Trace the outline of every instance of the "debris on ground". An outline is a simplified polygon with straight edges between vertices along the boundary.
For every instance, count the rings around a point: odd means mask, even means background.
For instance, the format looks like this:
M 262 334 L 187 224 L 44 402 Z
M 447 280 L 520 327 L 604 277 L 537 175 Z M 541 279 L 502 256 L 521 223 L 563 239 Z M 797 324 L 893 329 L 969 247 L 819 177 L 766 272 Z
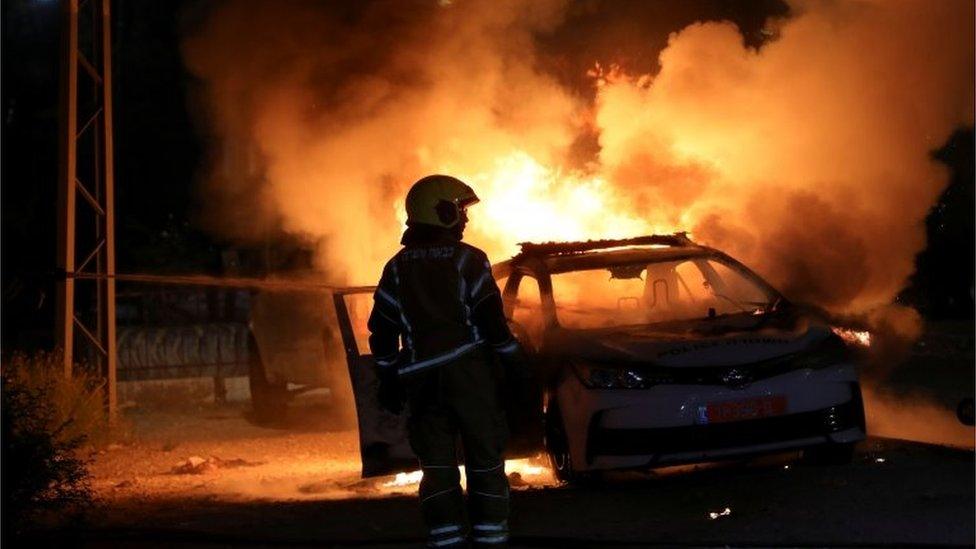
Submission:
M 238 459 L 225 460 L 215 456 L 205 458 L 198 456 L 192 456 L 177 464 L 171 471 L 174 474 L 203 474 L 213 471 L 217 469 L 256 466 L 263 464 L 260 462 L 249 462 L 245 460 L 237 458 Z
M 314 482 L 301 485 L 298 487 L 298 491 L 303 494 L 309 495 L 318 494 L 338 494 L 342 493 L 349 494 L 372 495 L 380 493 L 382 486 L 378 484 L 375 479 L 358 479 L 345 482 L 333 480 Z
M 207 460 L 199 456 L 192 456 L 176 465 L 171 472 L 174 474 L 201 474 L 217 468 L 213 464 L 209 464 Z
M 519 487 L 527 486 L 528 484 L 524 480 L 519 472 L 510 472 L 508 476 L 510 486 L 514 488 Z
M 337 484 L 334 482 L 324 481 L 326 482 L 317 482 L 306 484 L 299 486 L 298 491 L 305 494 L 318 494 L 333 491 L 337 489 Z

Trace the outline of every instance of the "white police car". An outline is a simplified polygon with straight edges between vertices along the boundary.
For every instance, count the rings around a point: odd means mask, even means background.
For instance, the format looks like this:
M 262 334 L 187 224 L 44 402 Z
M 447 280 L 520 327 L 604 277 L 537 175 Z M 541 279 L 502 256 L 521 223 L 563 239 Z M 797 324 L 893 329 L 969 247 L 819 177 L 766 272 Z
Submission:
M 722 252 L 693 243 L 683 233 L 626 239 L 569 243 L 523 244 L 521 254 L 494 267 L 512 326 L 547 379 L 545 395 L 545 446 L 558 477 L 569 481 L 595 470 L 652 467 L 801 448 L 812 461 L 843 462 L 851 460 L 854 444 L 865 437 L 864 413 L 854 354 L 821 317 L 789 302 L 756 274 Z

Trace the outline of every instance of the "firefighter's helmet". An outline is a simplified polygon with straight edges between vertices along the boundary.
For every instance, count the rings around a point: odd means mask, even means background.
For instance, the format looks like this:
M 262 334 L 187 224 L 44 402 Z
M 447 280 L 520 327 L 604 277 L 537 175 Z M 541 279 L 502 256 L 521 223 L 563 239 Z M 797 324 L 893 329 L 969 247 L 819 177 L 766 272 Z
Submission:
M 451 228 L 457 226 L 461 219 L 461 211 L 479 200 L 472 188 L 458 179 L 450 176 L 437 174 L 424 177 L 413 184 L 406 197 L 407 224 L 421 224 Z

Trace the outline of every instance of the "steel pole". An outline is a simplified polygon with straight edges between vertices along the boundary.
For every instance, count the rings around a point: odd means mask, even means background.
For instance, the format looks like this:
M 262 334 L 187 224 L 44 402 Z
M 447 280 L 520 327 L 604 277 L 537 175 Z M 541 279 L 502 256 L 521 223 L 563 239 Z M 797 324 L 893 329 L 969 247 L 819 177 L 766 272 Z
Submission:
M 76 148 L 78 65 L 78 0 L 62 0 L 62 49 L 60 91 L 59 171 L 58 194 L 58 240 L 57 265 L 61 273 L 73 273 L 75 268 L 75 258 L 76 190 L 75 185 L 77 152 Z M 64 374 L 69 377 L 72 373 L 73 357 L 74 308 L 75 282 L 73 278 L 66 276 L 57 281 L 57 312 L 56 345 L 63 350 Z
M 111 0 L 101 0 L 102 66 L 102 97 L 103 101 L 102 122 L 102 135 L 104 167 L 104 227 L 105 231 L 104 262 L 104 273 L 109 276 L 104 280 L 105 288 L 104 314 L 105 322 L 105 342 L 107 370 L 107 380 L 106 384 L 109 418 L 114 423 L 117 412 L 117 363 L 116 330 L 115 241 L 113 115 L 111 16 L 110 10 Z

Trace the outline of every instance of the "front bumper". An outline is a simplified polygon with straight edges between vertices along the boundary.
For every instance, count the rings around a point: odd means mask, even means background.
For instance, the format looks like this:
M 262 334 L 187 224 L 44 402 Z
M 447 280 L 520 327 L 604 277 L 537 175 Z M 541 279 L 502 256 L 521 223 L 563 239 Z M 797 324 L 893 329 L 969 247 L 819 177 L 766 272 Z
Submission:
M 587 463 L 592 464 L 598 456 L 651 456 L 650 463 L 682 461 L 699 455 L 703 457 L 745 453 L 760 448 L 776 449 L 830 442 L 833 435 L 856 429 L 864 430 L 863 408 L 858 388 L 857 397 L 845 403 L 814 411 L 736 422 L 661 428 L 640 429 L 600 428 L 601 413 L 594 414 L 587 442 Z M 738 449 L 742 452 L 729 452 Z
M 755 383 L 746 389 L 731 390 L 725 387 L 705 386 L 661 386 L 646 390 L 593 391 L 585 388 L 577 381 L 567 380 L 558 393 L 573 460 L 580 470 L 641 467 L 709 460 L 748 454 L 781 451 L 829 443 L 846 443 L 861 440 L 866 436 L 861 392 L 854 367 L 845 366 L 823 370 L 796 371 Z M 696 410 L 709 402 L 769 395 L 785 395 L 789 404 L 783 415 L 724 423 L 703 423 L 696 419 Z

